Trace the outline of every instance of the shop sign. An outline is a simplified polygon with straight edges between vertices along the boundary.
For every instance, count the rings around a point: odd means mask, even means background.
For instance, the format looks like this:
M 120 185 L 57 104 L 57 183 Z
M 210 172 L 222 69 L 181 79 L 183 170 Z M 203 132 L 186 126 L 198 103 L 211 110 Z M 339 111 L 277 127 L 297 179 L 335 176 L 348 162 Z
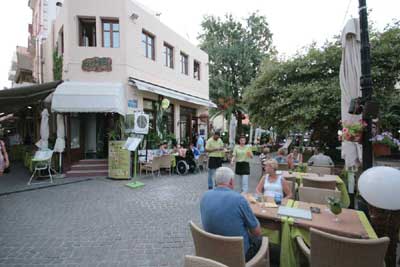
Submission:
M 138 108 L 138 100 L 132 99 L 130 100 L 128 100 L 128 108 Z
M 109 141 L 109 153 L 108 157 L 109 157 L 108 163 L 109 167 L 109 177 L 115 179 L 130 179 L 130 166 L 131 160 L 130 155 L 130 151 L 123 148 L 126 142 L 127 141 Z
M 94 57 L 92 58 L 88 58 L 83 60 L 82 63 L 82 69 L 83 71 L 92 72 L 111 72 L 112 70 L 112 59 L 108 57 Z

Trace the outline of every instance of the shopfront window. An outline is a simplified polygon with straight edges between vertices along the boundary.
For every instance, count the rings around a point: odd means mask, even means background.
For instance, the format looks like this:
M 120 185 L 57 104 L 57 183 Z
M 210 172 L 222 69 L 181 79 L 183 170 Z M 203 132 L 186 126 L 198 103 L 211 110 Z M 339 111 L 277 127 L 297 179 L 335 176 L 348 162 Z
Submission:
M 71 149 L 79 149 L 80 147 L 80 122 L 79 117 L 72 117 L 70 118 L 71 130 L 71 141 L 70 146 L 71 144 Z

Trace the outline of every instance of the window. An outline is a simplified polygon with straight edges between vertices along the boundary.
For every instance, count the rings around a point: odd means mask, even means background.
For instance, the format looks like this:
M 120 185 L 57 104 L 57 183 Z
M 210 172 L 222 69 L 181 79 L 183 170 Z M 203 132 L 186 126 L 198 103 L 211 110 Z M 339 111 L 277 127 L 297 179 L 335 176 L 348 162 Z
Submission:
M 183 74 L 188 75 L 188 55 L 185 54 L 181 52 L 181 73 Z
M 174 126 L 174 106 L 173 104 L 169 104 L 171 105 L 165 111 L 167 126 L 166 124 L 166 129 L 168 133 L 172 133 L 172 135 L 175 131 Z
M 200 80 L 200 62 L 199 62 L 195 60 L 194 63 L 193 73 L 193 77 L 198 80 Z
M 154 35 L 151 34 L 145 31 L 142 31 L 142 42 L 144 55 L 145 57 L 150 59 L 155 60 L 155 46 L 154 39 L 155 39 Z
M 156 131 L 155 124 L 156 126 L 156 114 L 157 114 L 155 106 L 155 101 L 147 99 L 144 99 L 143 102 L 143 109 L 145 113 L 149 115 L 149 131 L 152 132 Z
M 120 46 L 120 34 L 119 21 L 117 20 L 107 20 L 103 19 L 102 21 L 103 39 L 103 47 L 108 48 L 119 48 Z
M 173 63 L 173 47 L 169 45 L 166 43 L 164 43 L 164 49 L 163 53 L 164 61 L 164 66 L 168 67 L 172 69 L 174 64 Z
M 79 18 L 79 46 L 88 47 L 95 47 L 96 45 L 96 19 L 94 18 Z

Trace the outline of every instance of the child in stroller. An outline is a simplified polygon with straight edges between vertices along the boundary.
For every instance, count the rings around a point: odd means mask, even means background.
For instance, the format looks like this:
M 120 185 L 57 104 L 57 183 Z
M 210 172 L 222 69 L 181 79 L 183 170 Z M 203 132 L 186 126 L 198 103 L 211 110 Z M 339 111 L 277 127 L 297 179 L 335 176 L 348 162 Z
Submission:
M 176 157 L 176 172 L 180 175 L 184 175 L 188 173 L 193 173 L 196 171 L 197 167 L 194 155 L 191 149 L 186 149 L 184 144 L 181 144 L 180 148 L 178 150 L 178 154 Z

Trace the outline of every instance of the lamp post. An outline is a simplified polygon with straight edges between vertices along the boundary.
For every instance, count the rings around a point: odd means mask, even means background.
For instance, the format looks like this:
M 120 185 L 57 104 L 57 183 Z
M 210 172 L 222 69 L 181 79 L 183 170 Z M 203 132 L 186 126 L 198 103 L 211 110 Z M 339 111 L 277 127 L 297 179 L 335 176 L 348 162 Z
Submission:
M 385 260 L 387 267 L 396 267 L 396 249 L 399 238 L 398 234 L 400 227 L 400 195 L 398 192 L 398 188 L 400 188 L 400 171 L 393 168 L 380 166 L 371 168 L 363 172 L 358 181 L 358 186 L 361 196 L 365 199 L 369 206 L 369 211 L 372 224 L 378 236 L 378 237 L 387 236 L 391 239 L 389 245 L 386 255 Z
M 359 10 L 361 45 L 361 72 L 360 83 L 363 101 L 365 106 L 371 101 L 372 93 L 371 63 L 370 50 L 368 27 L 367 8 L 366 4 L 366 0 L 359 0 Z M 371 129 L 372 118 L 367 113 L 364 108 L 362 118 L 367 124 L 364 130 L 363 139 L 363 152 L 362 157 L 363 169 L 364 171 L 372 167 L 372 144 L 370 140 L 372 138 Z

